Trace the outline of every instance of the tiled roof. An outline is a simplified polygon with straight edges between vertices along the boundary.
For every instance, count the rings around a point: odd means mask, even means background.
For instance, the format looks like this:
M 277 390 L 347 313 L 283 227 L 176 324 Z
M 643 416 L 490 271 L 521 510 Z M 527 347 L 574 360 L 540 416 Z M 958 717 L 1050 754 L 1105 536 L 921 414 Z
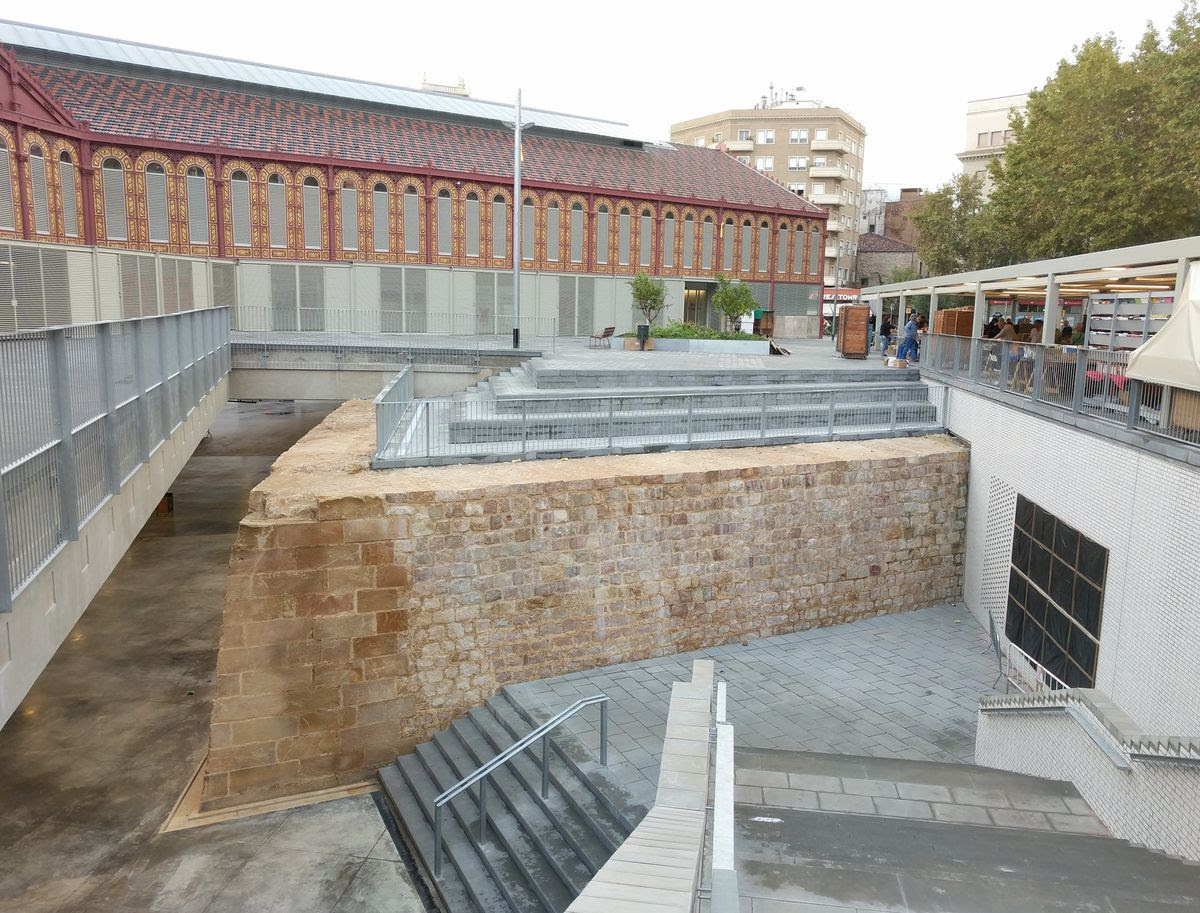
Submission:
M 306 157 L 331 157 L 373 165 L 380 162 L 403 168 L 434 168 L 511 181 L 512 133 L 479 125 L 405 116 L 400 113 L 327 104 L 281 93 L 230 91 L 213 84 L 198 85 L 133 75 L 97 72 L 29 60 L 22 65 L 70 113 L 96 131 L 136 139 L 225 147 L 269 157 L 274 152 Z M 522 174 L 526 180 L 561 183 L 618 194 L 677 197 L 728 203 L 749 208 L 778 208 L 821 217 L 825 212 L 722 152 L 689 146 L 657 145 L 635 147 L 541 135 L 534 130 L 525 135 Z
M 865 233 L 858 236 L 858 249 L 860 253 L 915 253 L 917 248 L 902 241 L 872 233 Z

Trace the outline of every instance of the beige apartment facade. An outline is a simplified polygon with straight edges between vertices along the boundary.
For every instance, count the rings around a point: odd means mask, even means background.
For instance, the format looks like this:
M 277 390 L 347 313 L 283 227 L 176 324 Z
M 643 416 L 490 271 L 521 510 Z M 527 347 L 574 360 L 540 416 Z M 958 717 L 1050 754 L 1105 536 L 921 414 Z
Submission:
M 856 275 L 855 263 L 866 133 L 862 124 L 842 110 L 785 94 L 764 99 L 752 109 L 730 109 L 676 123 L 669 128 L 672 143 L 720 149 L 829 212 L 823 274 L 825 287 L 850 285 Z
M 1013 137 L 1010 120 L 1012 113 L 1025 111 L 1029 95 L 1022 94 L 968 101 L 963 152 L 956 153 L 966 175 L 982 174 L 984 195 L 989 195 L 992 189 L 992 182 L 988 168 L 991 162 L 1004 157 L 1004 147 Z

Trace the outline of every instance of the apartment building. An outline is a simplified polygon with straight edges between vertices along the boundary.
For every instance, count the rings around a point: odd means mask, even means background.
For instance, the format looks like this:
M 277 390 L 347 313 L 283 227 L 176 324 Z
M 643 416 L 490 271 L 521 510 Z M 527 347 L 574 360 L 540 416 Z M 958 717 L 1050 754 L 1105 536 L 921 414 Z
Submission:
M 862 124 L 841 109 L 773 89 L 750 108 L 724 110 L 673 124 L 669 129 L 672 143 L 722 149 L 744 164 L 786 186 L 789 190 L 830 212 L 824 254 L 824 285 L 834 286 L 848 285 L 857 274 L 854 269 L 861 198 L 866 131 Z
M 1010 126 L 1010 116 L 1015 111 L 1024 112 L 1028 98 L 1027 93 L 979 100 L 968 101 L 967 110 L 964 149 L 956 155 L 963 166 L 963 173 L 968 175 L 983 174 L 985 198 L 992 191 L 992 183 L 988 169 L 992 160 L 1004 158 L 1004 145 L 1012 139 L 1013 132 Z

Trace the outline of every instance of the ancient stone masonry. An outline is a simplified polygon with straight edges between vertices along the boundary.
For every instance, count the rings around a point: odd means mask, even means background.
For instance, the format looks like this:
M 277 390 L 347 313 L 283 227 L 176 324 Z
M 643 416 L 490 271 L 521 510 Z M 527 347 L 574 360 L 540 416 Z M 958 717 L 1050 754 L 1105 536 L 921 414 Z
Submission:
M 209 809 L 357 781 L 509 683 L 936 604 L 960 598 L 968 452 L 948 437 L 935 437 L 372 472 L 365 468 L 374 441 L 370 404 L 351 401 L 286 454 L 254 493 L 231 558 L 204 796 Z

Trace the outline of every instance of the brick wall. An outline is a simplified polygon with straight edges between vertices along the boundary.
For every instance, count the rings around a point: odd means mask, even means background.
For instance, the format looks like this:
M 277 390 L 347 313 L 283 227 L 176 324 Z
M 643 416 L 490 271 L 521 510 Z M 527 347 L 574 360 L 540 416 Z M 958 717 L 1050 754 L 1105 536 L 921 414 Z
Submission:
M 342 407 L 277 463 L 271 476 L 255 490 L 231 558 L 204 792 L 204 807 L 213 808 L 357 781 L 509 683 L 935 604 L 961 596 L 967 452 L 950 438 L 935 437 L 379 472 L 363 471 L 374 433 L 369 403 L 351 402 Z

